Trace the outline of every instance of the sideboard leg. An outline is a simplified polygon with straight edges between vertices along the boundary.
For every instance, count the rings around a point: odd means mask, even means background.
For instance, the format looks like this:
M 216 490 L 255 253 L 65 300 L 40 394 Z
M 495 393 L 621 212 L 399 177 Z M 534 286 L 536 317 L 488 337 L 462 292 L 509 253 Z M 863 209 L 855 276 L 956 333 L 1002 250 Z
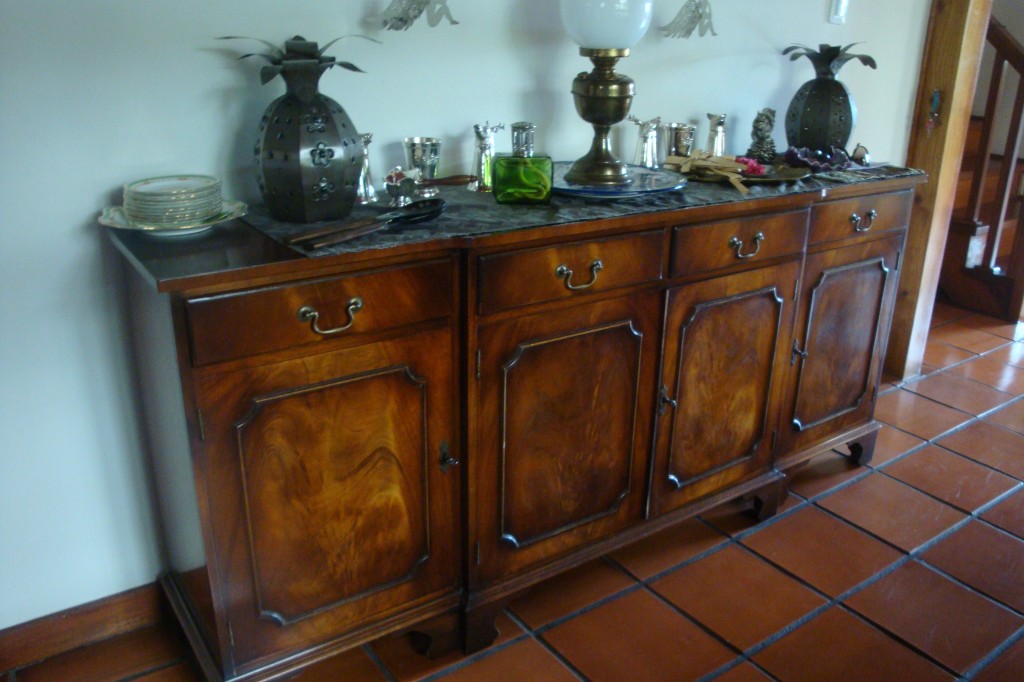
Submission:
M 458 618 L 452 613 L 423 622 L 414 627 L 408 634 L 409 640 L 413 648 L 420 654 L 432 659 L 440 658 L 458 649 L 461 641 Z
M 780 477 L 757 490 L 750 496 L 752 500 L 752 506 L 748 514 L 757 520 L 762 521 L 774 517 L 787 493 L 786 477 Z
M 850 452 L 849 459 L 852 463 L 863 466 L 869 464 L 873 457 L 877 439 L 878 430 L 848 443 L 847 446 Z
M 505 606 L 505 600 L 498 600 L 466 608 L 463 614 L 463 624 L 464 650 L 466 654 L 471 654 L 486 648 L 493 644 L 499 633 L 495 621 Z

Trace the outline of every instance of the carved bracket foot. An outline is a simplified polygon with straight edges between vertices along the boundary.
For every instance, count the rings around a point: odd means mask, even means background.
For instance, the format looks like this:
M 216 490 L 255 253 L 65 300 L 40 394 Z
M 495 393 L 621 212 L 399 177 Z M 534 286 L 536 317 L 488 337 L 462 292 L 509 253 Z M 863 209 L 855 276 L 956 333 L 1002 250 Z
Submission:
M 499 600 L 465 608 L 463 614 L 463 620 L 464 652 L 468 655 L 486 648 L 492 645 L 499 634 L 495 621 L 498 615 L 502 612 L 507 600 Z
M 456 614 L 445 614 L 447 615 L 418 624 L 413 631 L 409 631 L 407 635 L 412 646 L 416 652 L 430 659 L 440 658 L 458 649 L 461 643 L 461 632 Z
M 874 454 L 878 431 L 875 431 L 856 440 L 847 443 L 847 447 L 850 453 L 847 457 L 852 463 L 863 466 L 871 462 Z
M 788 491 L 786 477 L 781 477 L 752 492 L 747 498 L 751 501 L 751 506 L 746 513 L 757 521 L 762 521 L 774 517 L 777 513 L 780 506 Z

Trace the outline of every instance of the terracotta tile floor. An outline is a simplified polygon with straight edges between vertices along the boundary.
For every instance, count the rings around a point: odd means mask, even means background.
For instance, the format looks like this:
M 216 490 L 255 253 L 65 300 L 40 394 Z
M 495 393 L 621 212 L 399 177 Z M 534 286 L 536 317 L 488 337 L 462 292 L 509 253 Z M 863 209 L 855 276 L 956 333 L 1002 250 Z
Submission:
M 465 680 L 474 682 L 560 680 L 660 681 L 853 680 L 985 680 L 1019 682 L 1024 675 L 1024 325 L 1011 325 L 938 305 L 927 357 L 926 375 L 883 388 L 877 414 L 884 423 L 870 467 L 852 466 L 838 454 L 821 455 L 790 476 L 790 493 L 776 517 L 759 525 L 726 504 L 676 528 L 548 581 L 512 601 L 498 622 L 500 634 L 496 645 L 469 658 L 456 653 L 432 661 L 415 654 L 404 636 L 390 636 L 353 650 L 302 673 L 300 680 Z M 112 672 L 106 676 L 81 674 L 82 652 L 73 652 L 8 676 L 7 681 L 89 679 L 192 680 L 179 643 L 156 649 L 167 662 L 154 668 L 151 657 L 123 654 L 152 634 L 144 632 L 95 653 L 94 660 L 109 659 Z

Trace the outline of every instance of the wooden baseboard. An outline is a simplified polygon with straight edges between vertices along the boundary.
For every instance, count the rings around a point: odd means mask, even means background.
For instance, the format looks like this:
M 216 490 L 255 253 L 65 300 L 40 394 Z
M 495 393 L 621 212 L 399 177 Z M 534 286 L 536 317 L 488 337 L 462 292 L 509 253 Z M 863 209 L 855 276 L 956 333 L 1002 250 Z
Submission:
M 50 657 L 130 631 L 157 624 L 165 618 L 165 608 L 160 589 L 155 582 L 140 587 L 4 629 L 0 631 L 0 671 L 10 671 Z

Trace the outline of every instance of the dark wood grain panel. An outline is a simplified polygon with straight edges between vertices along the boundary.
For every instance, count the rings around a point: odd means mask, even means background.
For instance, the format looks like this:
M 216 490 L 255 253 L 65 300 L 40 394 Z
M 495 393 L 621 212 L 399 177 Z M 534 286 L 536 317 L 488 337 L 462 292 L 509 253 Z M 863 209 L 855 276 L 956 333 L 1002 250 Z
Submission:
M 479 439 L 471 486 L 477 491 L 477 539 L 480 544 L 480 573 L 487 579 L 509 574 L 607 535 L 639 520 L 653 404 L 653 381 L 657 361 L 658 295 L 649 293 L 581 305 L 552 314 L 534 314 L 489 325 L 480 331 L 481 369 L 478 414 Z
M 453 592 L 459 584 L 458 472 L 441 467 L 440 443 L 445 442 L 454 456 L 459 457 L 454 407 L 454 380 L 451 331 L 442 329 L 201 378 L 197 387 L 197 404 L 202 413 L 205 457 L 200 459 L 200 474 L 207 479 L 214 545 L 218 546 L 220 589 L 232 631 L 232 657 L 236 672 L 251 670 L 265 662 L 348 633 L 352 629 Z
M 479 257 L 479 303 L 481 315 L 516 307 L 588 294 L 659 279 L 663 269 L 664 237 L 661 231 L 636 234 Z M 558 268 L 564 266 L 573 272 L 568 281 Z M 599 261 L 602 266 L 595 273 L 594 264 Z M 573 290 L 566 285 L 585 288 Z
M 685 276 L 727 268 L 747 268 L 758 267 L 767 260 L 784 256 L 799 254 L 803 250 L 806 239 L 809 211 L 801 211 L 754 216 L 693 226 L 676 227 L 673 231 L 673 242 L 671 254 L 671 276 L 676 277 Z M 756 239 L 759 233 L 764 239 Z
M 799 272 L 799 261 L 736 274 L 673 289 L 668 298 L 661 412 L 651 493 L 653 513 L 661 513 L 717 491 L 755 472 L 766 470 L 771 460 L 772 435 L 779 417 L 786 356 L 794 316 L 793 295 Z
M 427 483 L 426 380 L 413 374 L 408 366 L 398 366 L 309 385 L 296 384 L 285 391 L 253 397 L 251 412 L 236 426 L 241 468 L 246 495 L 245 504 L 257 601 L 261 615 L 283 625 L 412 578 L 417 567 L 429 558 Z
M 228 294 L 191 299 L 185 303 L 193 362 L 197 366 L 286 348 L 329 342 L 334 339 L 446 317 L 452 313 L 453 279 L 451 261 L 443 260 L 285 286 L 269 287 Z M 326 336 L 315 332 L 310 323 L 299 318 L 298 311 L 307 305 L 319 313 L 318 326 L 325 331 L 352 323 L 350 328 L 335 335 Z M 352 314 L 347 309 L 355 297 L 361 300 L 361 308 Z
M 898 260 L 903 241 L 902 233 L 897 236 L 817 253 L 808 257 L 801 289 L 802 306 L 792 352 L 788 412 L 782 432 L 780 449 L 784 455 L 804 448 L 835 434 L 869 420 L 873 411 L 896 287 Z
M 817 204 L 812 209 L 812 219 L 809 243 L 815 244 L 846 239 L 867 239 L 884 232 L 906 228 L 909 222 L 911 209 L 911 191 L 857 197 Z
M 643 335 L 627 320 L 591 328 L 574 330 L 564 335 L 520 342 L 503 366 L 501 481 L 501 538 L 516 549 L 614 512 L 630 491 L 631 472 L 636 458 L 633 449 Z

